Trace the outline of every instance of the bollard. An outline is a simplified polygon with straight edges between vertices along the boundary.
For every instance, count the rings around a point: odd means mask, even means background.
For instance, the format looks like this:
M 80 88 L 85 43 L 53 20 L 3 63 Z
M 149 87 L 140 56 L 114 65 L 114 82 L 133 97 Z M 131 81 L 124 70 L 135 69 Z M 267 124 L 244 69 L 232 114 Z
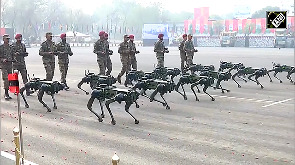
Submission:
M 14 128 L 13 130 L 14 138 L 14 142 L 16 147 L 15 148 L 16 165 L 20 165 L 20 160 L 21 156 L 20 149 L 20 143 L 19 130 L 18 128 Z
M 115 153 L 112 158 L 112 165 L 118 165 L 120 160 L 116 153 Z

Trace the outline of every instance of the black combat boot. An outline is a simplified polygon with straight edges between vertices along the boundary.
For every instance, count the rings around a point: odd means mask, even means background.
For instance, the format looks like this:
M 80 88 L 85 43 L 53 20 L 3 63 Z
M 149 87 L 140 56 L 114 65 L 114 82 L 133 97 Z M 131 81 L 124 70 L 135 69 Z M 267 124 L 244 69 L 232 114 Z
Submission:
M 121 76 L 120 73 L 117 77 L 117 81 L 121 84 Z
M 5 100 L 13 99 L 9 96 L 9 90 L 7 89 L 5 89 L 5 95 L 4 96 Z
M 66 82 L 64 82 L 65 86 L 65 88 L 64 89 L 68 91 L 69 89 L 69 88 Z

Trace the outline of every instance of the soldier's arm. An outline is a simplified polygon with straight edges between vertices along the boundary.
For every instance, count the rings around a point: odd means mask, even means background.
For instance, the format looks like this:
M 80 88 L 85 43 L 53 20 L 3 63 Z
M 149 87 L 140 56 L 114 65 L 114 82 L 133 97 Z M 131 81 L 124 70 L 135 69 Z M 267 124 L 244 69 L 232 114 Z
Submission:
M 45 45 L 43 44 L 41 44 L 41 48 L 39 50 L 39 55 L 41 56 L 52 55 L 50 53 L 45 51 Z
M 186 52 L 188 51 L 187 46 L 188 48 L 188 42 L 184 42 L 183 50 Z
M 2 46 L 0 46 L 0 63 L 2 63 L 4 57 L 3 56 Z
M 101 49 L 100 51 L 101 47 L 101 44 L 100 46 L 98 42 L 96 43 L 95 43 L 94 47 L 94 51 L 92 51 L 96 54 L 103 54 L 104 53 Z
M 74 55 L 73 54 L 73 53 L 69 44 L 68 45 L 67 49 L 69 49 L 67 51 L 70 56 Z
M 160 53 L 164 53 L 159 49 L 159 42 L 156 42 L 156 43 L 154 47 L 154 52 Z
M 121 43 L 118 50 L 118 53 L 123 54 L 128 54 L 130 51 L 127 49 L 126 49 L 124 44 L 122 43 Z

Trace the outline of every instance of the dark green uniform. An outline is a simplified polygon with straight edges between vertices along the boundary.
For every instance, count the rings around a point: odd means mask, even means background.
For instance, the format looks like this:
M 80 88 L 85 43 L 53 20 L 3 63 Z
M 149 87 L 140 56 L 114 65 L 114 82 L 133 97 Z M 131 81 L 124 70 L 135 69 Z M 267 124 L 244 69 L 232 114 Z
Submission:
M 16 42 L 16 43 L 13 44 L 13 51 L 15 62 L 13 64 L 13 68 L 14 70 L 18 70 L 21 74 L 23 81 L 24 84 L 28 82 L 27 75 L 27 71 L 25 61 L 25 57 L 29 54 L 26 51 L 26 49 L 25 44 Z
M 129 47 L 130 51 L 129 58 L 130 67 L 128 68 L 131 68 L 135 70 L 137 70 L 137 66 L 136 53 L 134 52 L 138 51 L 136 49 L 135 43 L 130 41 L 129 42 Z
M 73 52 L 72 52 L 69 44 L 65 42 L 62 42 L 61 40 L 61 42 L 57 44 L 57 51 L 59 52 L 58 55 L 58 59 L 59 69 L 61 73 L 61 83 L 66 83 L 66 78 L 68 69 L 69 61 L 69 56 L 72 56 L 73 54 Z
M 107 53 L 105 61 L 105 65 L 107 69 L 106 75 L 110 75 L 112 71 L 112 62 L 109 54 Z M 106 40 L 105 39 L 106 52 L 109 52 L 109 42 Z
M 121 71 L 118 76 L 119 81 L 120 80 L 122 76 L 130 70 L 129 57 L 130 51 L 129 47 L 129 43 L 127 42 L 124 42 L 120 43 L 118 50 L 119 55 L 120 53 L 120 57 L 122 65 Z
M 186 55 L 187 59 L 187 64 L 189 68 L 193 63 L 193 58 L 195 49 L 194 48 L 193 42 L 192 40 L 188 40 L 186 41 L 185 41 L 184 45 L 184 49 L 186 53 L 187 57 Z
M 164 67 L 164 47 L 165 49 L 164 42 L 161 40 L 159 40 L 155 43 L 154 48 L 154 52 L 156 52 L 156 56 L 158 64 L 157 63 L 157 67 Z
M 97 62 L 99 66 L 100 72 L 99 74 L 101 75 L 105 75 L 106 63 L 107 51 L 106 44 L 105 40 L 103 40 L 99 39 L 96 43 L 95 41 L 94 47 L 94 51 L 93 51 L 96 55 L 97 53 Z
M 184 44 L 186 40 L 182 40 L 179 45 L 180 54 L 181 62 L 181 71 L 184 71 L 185 63 L 186 62 L 187 63 L 186 51 L 185 53 L 184 48 Z
M 8 73 L 9 74 L 13 73 L 12 72 L 12 61 L 14 57 L 13 54 L 13 46 L 10 44 L 2 44 L 0 47 L 0 65 L 2 73 L 2 77 L 4 84 L 4 88 L 7 92 L 9 89 Z M 3 62 L 6 58 L 7 62 Z
M 46 73 L 46 80 L 51 81 L 52 81 L 54 75 L 55 67 L 55 54 L 57 54 L 57 48 L 54 42 L 50 41 L 46 40 L 48 41 L 44 41 L 41 45 L 41 47 L 39 51 L 39 55 L 43 57 L 42 58 L 43 63 Z M 50 53 L 51 52 L 53 53 Z

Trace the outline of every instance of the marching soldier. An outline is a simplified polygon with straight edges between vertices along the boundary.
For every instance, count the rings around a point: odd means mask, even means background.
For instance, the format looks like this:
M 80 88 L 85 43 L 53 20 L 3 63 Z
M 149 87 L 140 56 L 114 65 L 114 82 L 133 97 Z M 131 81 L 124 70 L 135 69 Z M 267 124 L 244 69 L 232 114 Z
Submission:
M 97 39 L 99 40 L 95 42 L 94 47 L 94 51 L 93 51 L 96 55 L 97 53 L 97 61 L 100 71 L 99 75 L 105 75 L 106 61 L 106 54 L 107 56 L 106 47 L 106 43 L 104 39 L 104 35 L 105 33 L 104 31 L 100 31 L 99 34 L 100 39 Z
M 8 74 L 10 74 L 12 73 L 12 69 L 13 53 L 13 49 L 12 45 L 10 45 L 9 41 L 10 37 L 8 34 L 4 34 L 3 36 L 3 40 L 4 42 L 0 47 L 0 65 L 2 73 L 2 77 L 4 84 L 4 88 L 5 92 L 4 96 L 5 100 L 13 99 L 9 96 L 9 87 Z
M 134 35 L 130 35 L 129 38 L 130 38 L 129 43 L 130 53 L 129 58 L 130 68 L 135 69 L 133 70 L 137 70 L 137 65 L 136 54 L 140 52 L 136 50 L 136 47 L 134 41 Z
M 183 72 L 185 67 L 185 63 L 187 63 L 186 51 L 185 53 L 184 48 L 184 44 L 187 39 L 187 34 L 183 34 L 183 39 L 180 43 L 178 49 L 179 47 L 180 52 L 181 64 L 181 71 Z
M 186 51 L 187 57 L 186 55 L 187 59 L 187 64 L 189 68 L 193 63 L 193 59 L 194 53 L 195 52 L 199 51 L 196 49 L 194 49 L 194 45 L 192 39 L 192 35 L 190 34 L 188 35 L 188 39 L 189 40 L 185 41 L 184 48 L 185 53 Z
M 121 78 L 125 73 L 127 74 L 130 69 L 129 58 L 130 51 L 129 46 L 129 42 L 128 44 L 129 37 L 128 35 L 124 35 L 124 42 L 120 43 L 118 50 L 119 55 L 120 53 L 121 64 L 122 62 L 122 67 L 121 71 L 117 77 L 117 81 L 121 84 Z
M 69 44 L 67 43 L 66 42 L 66 35 L 64 32 L 60 37 L 62 41 L 61 42 L 57 44 L 58 58 L 59 69 L 61 74 L 61 83 L 64 83 L 65 85 L 65 90 L 68 90 L 69 88 L 66 82 L 66 78 L 68 69 L 69 61 L 69 56 L 72 56 L 73 54 L 73 52 L 72 52 Z
M 112 70 L 112 62 L 110 56 L 111 54 L 112 56 L 112 52 L 109 48 L 108 35 L 106 32 L 104 36 L 105 40 L 105 44 L 107 51 L 106 50 L 107 54 L 106 57 L 106 61 L 105 65 L 107 69 L 106 75 L 110 75 Z
M 157 67 L 164 67 L 164 53 L 169 53 L 168 49 L 166 48 L 165 48 L 163 40 L 164 34 L 159 34 L 158 36 L 159 40 L 155 43 L 154 50 L 154 52 L 156 52 L 157 63 Z
M 17 34 L 15 37 L 16 41 L 13 45 L 13 53 L 15 62 L 13 64 L 13 70 L 18 70 L 21 74 L 23 81 L 24 84 L 28 82 L 27 73 L 27 71 L 25 61 L 25 57 L 29 56 L 28 55 L 28 52 L 27 54 L 25 44 L 22 43 L 22 34 Z M 26 91 L 26 95 L 29 96 L 32 92 L 31 93 L 30 89 L 27 89 Z
M 46 41 L 44 41 L 41 45 L 41 47 L 39 51 L 39 55 L 43 57 L 42 58 L 43 63 L 46 73 L 46 80 L 51 81 L 52 81 L 54 75 L 55 67 L 55 56 L 57 53 L 56 45 L 55 44 L 52 40 L 52 34 L 53 33 L 50 32 L 46 33 Z

